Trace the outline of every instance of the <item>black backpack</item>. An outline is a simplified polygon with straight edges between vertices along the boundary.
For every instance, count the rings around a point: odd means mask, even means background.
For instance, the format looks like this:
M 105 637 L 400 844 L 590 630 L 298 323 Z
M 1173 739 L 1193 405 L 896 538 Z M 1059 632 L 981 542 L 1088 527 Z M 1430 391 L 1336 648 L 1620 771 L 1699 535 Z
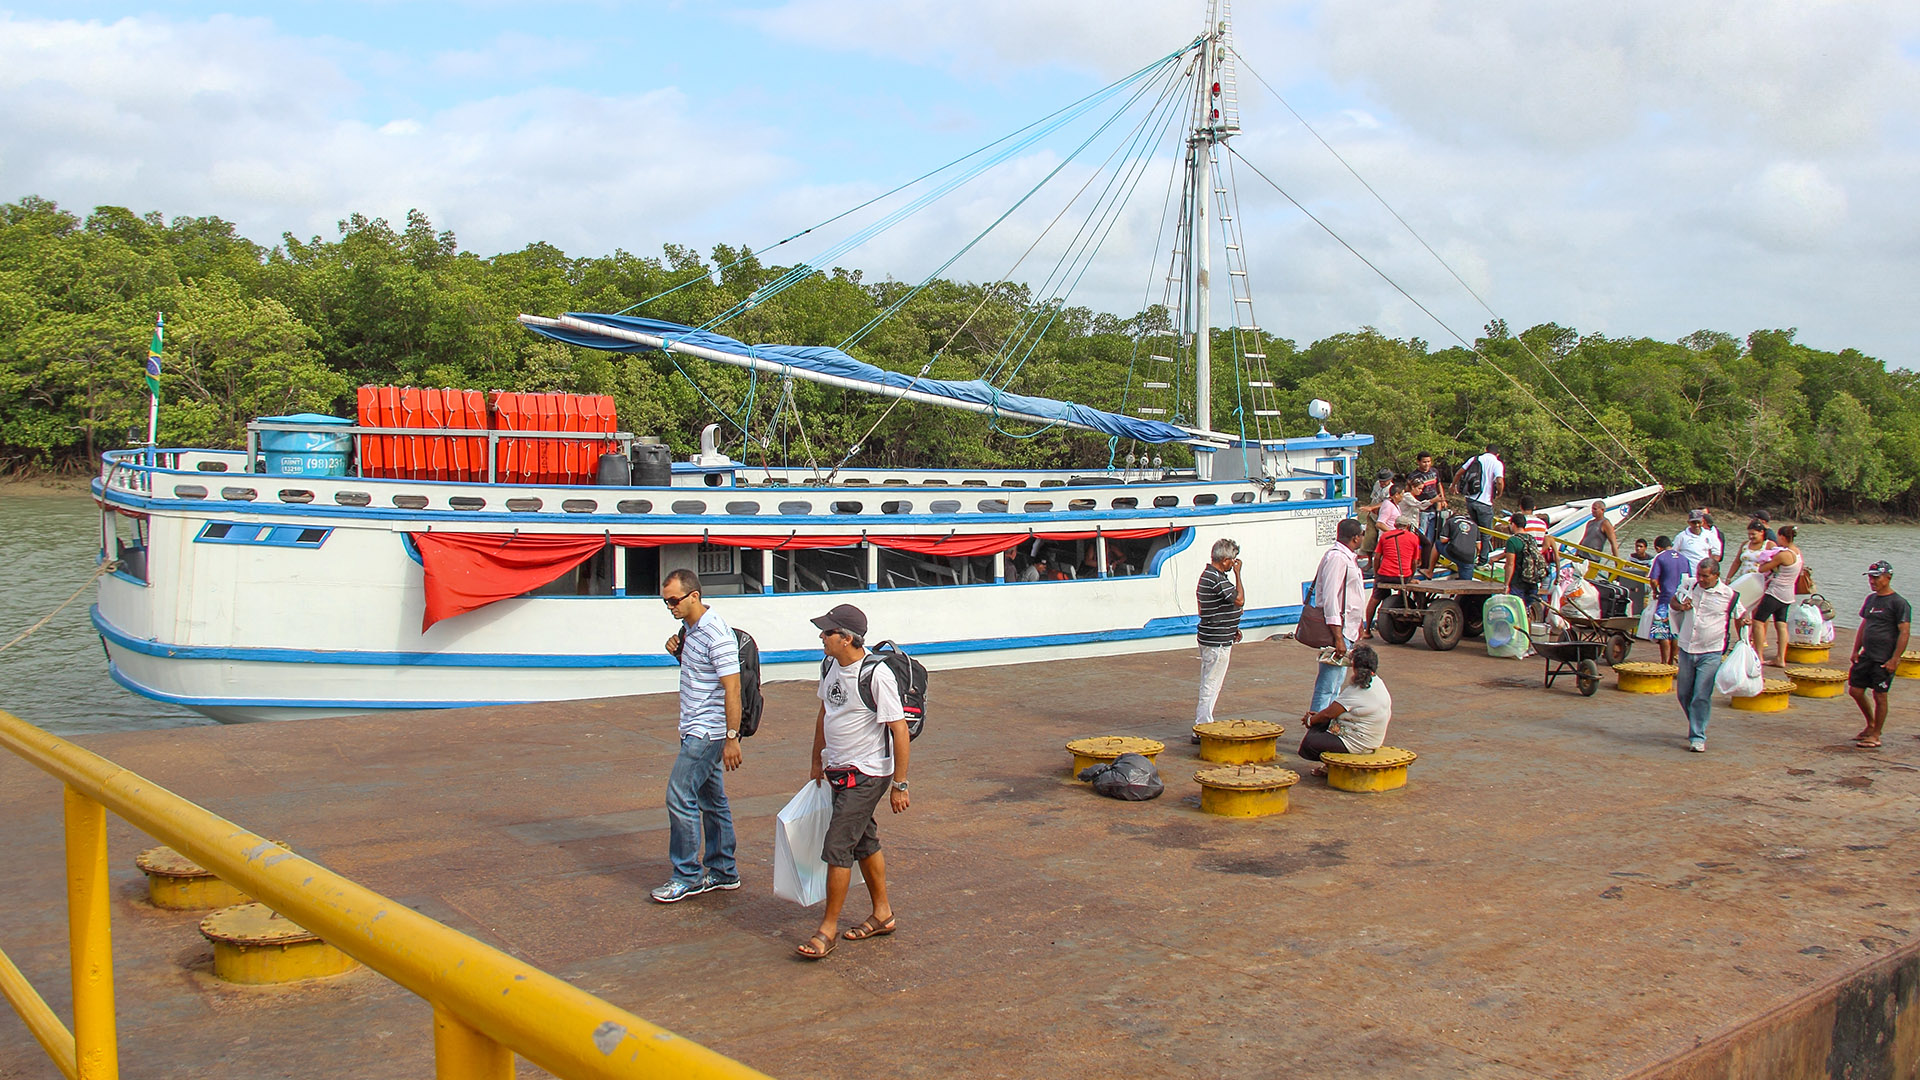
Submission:
M 893 674 L 900 693 L 903 716 L 908 725 L 910 740 L 917 739 L 923 729 L 928 676 L 927 668 L 889 639 L 871 647 L 862 662 L 857 684 L 862 703 L 869 710 L 877 710 L 877 700 L 872 687 L 872 671 L 883 663 Z M 834 663 L 831 657 L 823 657 L 821 672 L 823 679 Z
M 738 647 L 741 694 L 740 736 L 744 739 L 756 733 L 764 708 L 764 699 L 761 687 L 760 654 L 754 638 L 746 632 L 735 628 L 734 633 Z
M 1485 468 L 1483 459 L 1477 456 L 1464 467 L 1461 483 L 1462 493 L 1471 498 L 1476 498 L 1482 495 L 1485 484 Z

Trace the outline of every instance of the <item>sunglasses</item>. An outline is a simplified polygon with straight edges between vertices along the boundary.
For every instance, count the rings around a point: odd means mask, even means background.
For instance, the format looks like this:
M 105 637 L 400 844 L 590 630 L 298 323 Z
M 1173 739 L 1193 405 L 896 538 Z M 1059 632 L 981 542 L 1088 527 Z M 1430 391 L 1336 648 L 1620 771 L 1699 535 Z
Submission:
M 670 597 L 663 595 L 661 598 L 663 603 L 670 608 L 675 608 L 689 597 L 696 594 L 694 592 L 689 592 L 676 597 Z

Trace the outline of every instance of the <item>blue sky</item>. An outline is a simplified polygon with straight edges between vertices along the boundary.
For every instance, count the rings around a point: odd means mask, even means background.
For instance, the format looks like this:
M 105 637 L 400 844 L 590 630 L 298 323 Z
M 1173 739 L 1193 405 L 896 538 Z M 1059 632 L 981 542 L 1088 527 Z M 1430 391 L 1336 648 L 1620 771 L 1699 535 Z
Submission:
M 769 0 L 763 3 L 384 3 L 14 4 L 0 22 L 0 200 L 38 193 L 79 211 L 101 203 L 230 218 L 256 240 L 321 233 L 352 211 L 397 218 L 417 206 L 482 254 L 546 239 L 575 254 L 658 251 L 661 244 L 767 243 L 1036 118 L 1177 47 L 1200 29 L 1201 5 L 1149 0 Z M 1623 0 L 1605 5 L 1547 0 L 1313 0 L 1238 5 L 1236 45 L 1514 325 L 1556 320 L 1584 331 L 1676 338 L 1693 330 L 1796 326 L 1810 344 L 1855 347 L 1910 367 L 1920 335 L 1920 223 L 1911 207 L 1920 154 L 1912 103 L 1920 97 L 1920 10 L 1911 5 L 1740 0 Z M 1243 220 L 1263 324 L 1301 342 L 1363 325 L 1443 343 L 1447 336 L 1271 192 L 1241 173 Z M 1243 152 L 1469 337 L 1487 317 L 1266 93 L 1242 75 Z M 839 262 L 873 276 L 918 277 L 961 244 L 1065 151 L 1056 140 Z M 1103 310 L 1134 311 L 1149 277 L 1162 176 L 1154 176 L 1074 298 Z M 988 241 L 954 272 L 983 281 L 1004 271 L 1032 234 Z

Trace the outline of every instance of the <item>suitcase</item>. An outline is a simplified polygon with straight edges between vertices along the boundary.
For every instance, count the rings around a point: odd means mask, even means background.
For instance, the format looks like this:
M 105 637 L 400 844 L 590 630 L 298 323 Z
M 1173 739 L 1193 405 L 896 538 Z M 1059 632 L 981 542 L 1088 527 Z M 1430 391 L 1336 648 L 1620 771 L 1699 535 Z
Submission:
M 1596 581 L 1592 583 L 1598 594 L 1601 619 L 1629 615 L 1631 596 L 1626 584 L 1610 581 Z

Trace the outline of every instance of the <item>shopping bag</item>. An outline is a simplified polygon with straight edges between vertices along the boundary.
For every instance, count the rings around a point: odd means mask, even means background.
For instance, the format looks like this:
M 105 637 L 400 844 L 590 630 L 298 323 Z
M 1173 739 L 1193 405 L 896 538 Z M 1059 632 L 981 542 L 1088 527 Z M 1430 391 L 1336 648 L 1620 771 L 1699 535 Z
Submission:
M 777 897 L 808 907 L 822 903 L 826 896 L 826 865 L 822 857 L 822 850 L 832 815 L 832 790 L 824 781 L 810 781 L 778 814 L 775 827 L 774 892 Z M 861 878 L 857 865 L 853 871 L 853 884 L 860 884 Z
M 1334 637 L 1330 627 L 1325 618 L 1323 608 L 1314 604 L 1309 604 L 1304 606 L 1296 628 L 1295 638 L 1301 644 L 1316 648 L 1328 647 L 1334 645 Z M 1343 627 L 1343 632 L 1348 628 Z
M 1764 687 L 1761 658 L 1748 641 L 1742 640 L 1725 656 L 1715 679 L 1715 690 L 1730 697 L 1751 697 L 1760 694 Z
M 1652 625 L 1658 605 L 1657 600 L 1649 600 L 1640 616 L 1635 636 L 1640 640 L 1651 640 Z

